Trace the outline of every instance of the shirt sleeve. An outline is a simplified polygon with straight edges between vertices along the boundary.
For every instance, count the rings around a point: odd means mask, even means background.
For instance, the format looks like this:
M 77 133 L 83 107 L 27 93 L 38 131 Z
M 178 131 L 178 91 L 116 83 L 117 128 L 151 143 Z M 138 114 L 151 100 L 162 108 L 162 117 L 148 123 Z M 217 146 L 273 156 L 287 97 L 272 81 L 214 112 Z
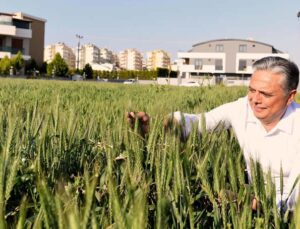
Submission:
M 233 115 L 236 109 L 235 108 L 237 105 L 237 101 L 235 102 L 227 103 L 215 108 L 208 112 L 198 114 L 194 114 L 182 113 L 179 111 L 173 113 L 173 116 L 176 121 L 183 126 L 184 134 L 185 137 L 188 137 L 194 125 L 196 125 L 199 133 L 201 133 L 201 131 L 204 127 L 207 131 L 212 131 L 218 127 L 221 123 L 225 128 L 230 128 L 232 123 Z M 206 124 L 203 127 L 202 124 Z M 202 118 L 203 120 L 205 122 L 202 122 Z
M 296 158 L 295 157 L 295 162 L 293 166 L 288 179 L 287 188 L 288 194 L 291 194 L 287 196 L 286 195 L 287 201 L 287 207 L 290 209 L 294 209 L 295 207 L 295 205 L 299 199 L 300 181 L 300 165 L 299 167 L 300 159 L 300 154 L 299 152 Z

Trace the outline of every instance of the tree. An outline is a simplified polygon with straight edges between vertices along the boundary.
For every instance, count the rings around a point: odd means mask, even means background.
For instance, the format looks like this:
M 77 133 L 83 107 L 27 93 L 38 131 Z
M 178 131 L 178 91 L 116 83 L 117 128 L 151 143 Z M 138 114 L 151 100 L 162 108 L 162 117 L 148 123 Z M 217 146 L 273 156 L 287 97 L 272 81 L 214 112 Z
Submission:
M 30 60 L 25 62 L 25 74 L 31 75 L 34 74 L 34 71 L 39 69 L 39 68 L 35 60 L 34 59 L 30 59 Z
M 14 56 L 11 60 L 11 64 L 16 71 L 19 72 L 24 66 L 24 60 L 21 52 L 19 51 L 16 56 Z
M 84 67 L 83 70 L 83 74 L 84 72 L 87 79 L 92 79 L 93 77 L 93 70 L 90 64 L 87 63 Z
M 157 68 L 157 71 L 158 77 L 168 77 L 169 75 L 169 69 L 165 68 Z
M 40 73 L 45 74 L 47 73 L 47 69 L 48 63 L 47 62 L 43 62 L 41 66 L 39 67 Z
M 6 56 L 0 60 L 0 74 L 8 75 L 9 73 L 9 72 L 11 65 L 11 60 L 7 57 L 9 56 Z
M 52 75 L 64 77 L 67 75 L 68 71 L 68 67 L 66 63 L 59 53 L 56 53 L 53 60 L 47 66 L 47 73 L 48 75 Z

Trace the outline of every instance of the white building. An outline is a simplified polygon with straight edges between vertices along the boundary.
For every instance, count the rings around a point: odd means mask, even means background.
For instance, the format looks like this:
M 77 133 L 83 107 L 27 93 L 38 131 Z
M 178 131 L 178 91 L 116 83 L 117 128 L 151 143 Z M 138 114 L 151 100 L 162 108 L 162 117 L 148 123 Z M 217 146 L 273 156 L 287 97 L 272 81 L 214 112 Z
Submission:
M 59 53 L 63 59 L 64 59 L 67 64 L 69 68 L 75 68 L 75 55 L 72 49 L 65 44 L 61 42 L 59 42 L 59 43 L 46 46 L 44 50 L 44 61 L 48 63 L 49 63 L 53 60 L 56 53 Z
M 83 69 L 86 64 L 91 64 L 89 65 L 95 64 L 99 64 L 100 62 L 100 50 L 96 45 L 92 44 L 87 44 L 80 47 L 79 56 L 79 68 L 82 69 Z M 77 55 L 79 54 L 76 54 L 76 60 L 78 58 Z
M 142 70 L 143 63 L 143 59 L 142 54 L 138 51 L 134 49 L 128 49 L 123 51 L 122 51 L 118 54 L 118 58 L 119 66 L 121 69 L 132 70 Z
M 280 51 L 272 46 L 268 44 L 252 40 L 234 39 L 220 39 L 218 40 L 212 40 L 195 44 L 189 52 L 180 52 L 177 54 L 179 59 L 178 64 L 179 78 L 198 78 L 202 76 L 212 75 L 235 76 L 241 76 L 246 77 L 252 75 L 252 63 L 263 57 L 270 56 L 279 56 L 288 59 L 289 55 Z
M 94 70 L 98 70 L 102 69 L 104 70 L 111 69 L 111 65 L 109 64 L 115 64 L 113 52 L 105 48 L 100 48 L 93 44 L 85 44 L 79 48 L 79 69 L 83 69 L 86 64 L 90 64 Z M 76 60 L 78 60 L 78 47 L 76 47 L 77 52 L 75 53 L 76 57 Z
M 169 69 L 170 67 L 170 57 L 168 53 L 162 50 L 152 50 L 154 51 L 147 52 L 147 56 L 146 65 L 148 70 L 154 69 L 154 70 L 158 68 L 165 68 Z

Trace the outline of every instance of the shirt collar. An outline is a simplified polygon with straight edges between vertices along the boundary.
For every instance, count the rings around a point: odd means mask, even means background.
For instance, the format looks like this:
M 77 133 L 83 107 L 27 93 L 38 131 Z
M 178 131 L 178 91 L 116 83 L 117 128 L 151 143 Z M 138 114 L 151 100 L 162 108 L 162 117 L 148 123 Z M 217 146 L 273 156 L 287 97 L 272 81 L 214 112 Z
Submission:
M 292 102 L 288 107 L 285 113 L 281 119 L 278 123 L 272 130 L 268 132 L 268 135 L 273 133 L 277 130 L 278 130 L 291 134 L 293 129 L 293 118 L 290 117 L 292 114 L 294 110 L 294 106 L 292 105 L 296 102 Z M 248 113 L 247 117 L 246 122 L 258 124 L 262 125 L 261 124 L 261 123 L 255 116 L 250 106 L 249 102 L 247 102 L 248 106 Z
M 293 103 L 289 105 L 285 113 L 279 122 L 276 126 L 275 128 L 276 128 L 289 134 L 291 134 L 293 129 L 293 118 L 291 116 L 294 110 L 293 105 L 294 101 Z

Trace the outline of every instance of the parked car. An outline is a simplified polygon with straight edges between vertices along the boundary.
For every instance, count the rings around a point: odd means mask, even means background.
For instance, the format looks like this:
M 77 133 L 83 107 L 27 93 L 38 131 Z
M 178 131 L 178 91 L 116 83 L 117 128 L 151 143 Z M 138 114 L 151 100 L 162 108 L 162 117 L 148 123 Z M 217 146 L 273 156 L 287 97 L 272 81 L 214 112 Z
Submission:
M 96 80 L 99 82 L 108 82 L 108 79 L 104 78 L 97 78 Z
M 83 80 L 83 76 L 78 74 L 76 74 L 72 76 L 72 81 L 82 81 Z
M 185 83 L 180 84 L 180 86 L 193 87 L 197 87 L 201 86 L 199 82 L 194 81 L 190 81 Z
M 123 84 L 133 84 L 137 83 L 137 80 L 135 79 L 128 79 L 124 81 Z

